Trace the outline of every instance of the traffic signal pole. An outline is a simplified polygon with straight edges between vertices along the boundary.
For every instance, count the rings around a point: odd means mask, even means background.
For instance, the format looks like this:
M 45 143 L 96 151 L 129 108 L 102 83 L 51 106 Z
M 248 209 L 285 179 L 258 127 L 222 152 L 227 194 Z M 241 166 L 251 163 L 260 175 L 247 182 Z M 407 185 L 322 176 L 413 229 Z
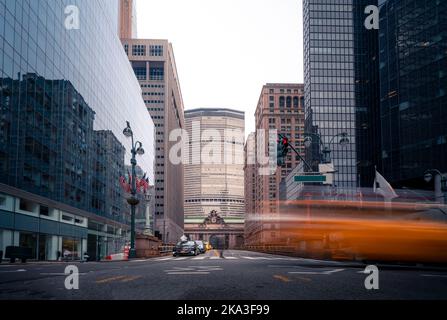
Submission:
M 281 134 L 278 134 L 279 138 L 280 136 L 280 141 L 287 141 L 287 146 L 285 147 L 292 149 L 295 153 L 300 159 L 307 167 L 310 171 L 311 172 L 313 172 L 313 169 L 299 153 L 289 142 L 289 139 Z

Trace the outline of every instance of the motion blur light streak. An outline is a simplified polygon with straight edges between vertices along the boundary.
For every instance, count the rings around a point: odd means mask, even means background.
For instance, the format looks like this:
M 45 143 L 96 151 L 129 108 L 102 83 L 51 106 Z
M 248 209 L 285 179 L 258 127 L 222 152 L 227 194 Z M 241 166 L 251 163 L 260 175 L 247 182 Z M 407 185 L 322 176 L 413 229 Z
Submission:
M 382 202 L 366 201 L 357 202 L 351 201 L 304 200 L 281 202 L 280 214 L 263 217 L 256 215 L 249 217 L 249 222 L 262 224 L 259 232 L 269 235 L 274 232 L 275 236 L 264 243 L 259 243 L 254 249 L 270 252 L 289 254 L 309 258 L 360 261 L 373 261 L 419 263 L 447 263 L 447 217 L 439 210 L 446 206 L 435 204 L 428 204 L 399 202 L 386 204 Z

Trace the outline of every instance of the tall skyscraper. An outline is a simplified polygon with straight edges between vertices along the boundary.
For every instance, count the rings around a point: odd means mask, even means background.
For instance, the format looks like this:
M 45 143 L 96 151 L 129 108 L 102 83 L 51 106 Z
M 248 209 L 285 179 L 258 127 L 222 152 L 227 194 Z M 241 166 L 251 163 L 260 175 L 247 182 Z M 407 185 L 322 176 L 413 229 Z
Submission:
M 184 109 L 182 96 L 172 44 L 165 40 L 129 39 L 122 39 L 124 48 L 133 68 L 135 74 L 140 83 L 145 104 L 155 124 L 156 132 L 156 159 L 155 182 L 155 220 L 157 233 L 165 242 L 176 243 L 183 234 L 184 225 L 183 164 L 173 164 L 169 158 L 169 153 L 175 142 L 169 142 L 169 134 L 176 129 L 184 129 Z
M 135 39 L 138 37 L 137 32 L 137 21 L 136 4 L 136 0 L 119 0 L 119 35 L 121 39 Z
M 210 241 L 214 247 L 229 248 L 236 247 L 243 244 L 245 203 L 244 192 L 244 144 L 245 116 L 243 112 L 227 109 L 197 109 L 185 111 L 186 130 L 189 134 L 191 150 L 185 165 L 185 233 L 192 239 Z
M 447 172 L 447 5 L 447 1 L 433 1 L 381 0 L 380 5 L 380 87 L 382 142 L 383 149 L 381 156 L 384 176 L 396 187 L 423 188 L 433 188 L 423 180 L 424 172 L 430 169 L 438 169 L 443 173 Z
M 124 53 L 117 34 L 118 2 L 106 0 L 81 0 L 76 2 L 77 8 L 70 7 L 67 16 L 62 15 L 72 1 L 0 1 L 0 236 L 0 250 L 5 251 L 5 247 L 12 245 L 28 247 L 33 250 L 33 257 L 40 260 L 56 260 L 65 250 L 74 259 L 80 259 L 86 251 L 93 258 L 101 258 L 110 253 L 119 252 L 128 240 L 130 210 L 119 182 L 120 177 L 125 175 L 125 166 L 130 164 L 131 143 L 123 134 L 126 121 L 130 122 L 135 135 L 143 144 L 147 154 L 138 158 L 138 166 L 153 182 L 154 170 L 154 125 L 141 97 L 141 90 Z M 136 213 L 144 217 L 144 203 Z
M 301 84 L 266 84 L 262 89 L 255 115 L 256 121 L 256 148 L 255 193 L 255 203 L 254 212 L 262 216 L 278 214 L 279 210 L 280 190 L 280 184 L 295 167 L 300 163 L 300 158 L 292 150 L 287 157 L 283 168 L 278 168 L 274 174 L 261 174 L 260 169 L 264 167 L 259 158 L 260 154 L 265 153 L 265 157 L 271 157 L 271 153 L 266 146 L 269 146 L 269 133 L 273 130 L 289 138 L 290 144 L 304 157 L 304 127 L 305 123 L 304 114 L 304 86 Z M 263 223 L 262 227 L 255 228 L 257 234 L 251 233 L 248 240 L 256 238 L 259 241 L 267 241 L 274 240 L 278 235 L 272 226 Z M 263 227 L 270 228 L 271 232 L 262 232 L 262 239 L 259 237 Z M 267 150 L 260 150 L 261 146 L 261 139 L 265 139 L 264 144 Z M 260 133 L 264 131 L 264 136 Z
M 374 168 L 379 162 L 378 158 L 380 145 L 378 87 L 378 31 L 365 28 L 365 8 L 369 5 L 377 5 L 377 0 L 304 0 L 303 7 L 304 15 L 305 80 L 306 132 L 320 135 L 324 144 L 329 144 L 337 134 L 348 133 L 349 145 L 331 144 L 332 158 L 336 171 L 334 184 L 340 188 L 355 188 L 361 186 L 372 187 L 374 178 Z M 310 148 L 308 155 L 308 161 L 314 160 L 315 154 Z
M 245 243 L 247 243 L 248 236 L 253 233 L 252 229 L 255 223 L 247 219 L 256 215 L 256 187 L 257 189 L 256 180 L 256 133 L 254 132 L 249 134 L 246 142 L 244 148 L 244 176 L 245 210 Z

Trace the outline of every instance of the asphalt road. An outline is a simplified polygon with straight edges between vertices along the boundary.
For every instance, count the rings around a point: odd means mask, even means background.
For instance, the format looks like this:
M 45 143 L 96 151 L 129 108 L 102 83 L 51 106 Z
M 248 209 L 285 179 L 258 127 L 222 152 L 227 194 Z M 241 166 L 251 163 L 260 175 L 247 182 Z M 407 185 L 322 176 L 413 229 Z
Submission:
M 65 269 L 68 263 L 46 263 L 5 265 L 0 263 L 0 300 L 24 299 L 89 300 L 93 299 L 106 300 L 120 299 L 145 300 L 151 299 L 164 300 L 289 300 L 314 299 L 447 299 L 447 271 L 419 268 L 383 267 L 379 266 L 379 290 L 366 290 L 364 283 L 367 275 L 363 273 L 365 267 L 361 265 L 293 258 L 241 251 L 224 251 L 222 255 L 215 250 L 197 257 L 167 257 L 125 262 L 94 262 L 73 264 L 79 268 L 79 290 L 66 290 L 65 285 Z

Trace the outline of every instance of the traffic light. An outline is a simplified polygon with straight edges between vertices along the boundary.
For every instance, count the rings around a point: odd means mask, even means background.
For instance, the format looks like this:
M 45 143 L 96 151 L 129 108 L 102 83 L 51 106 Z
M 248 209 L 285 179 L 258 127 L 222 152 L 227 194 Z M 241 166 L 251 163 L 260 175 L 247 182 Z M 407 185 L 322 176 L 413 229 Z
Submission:
M 285 160 L 289 151 L 289 142 L 288 138 L 281 135 L 278 136 L 277 151 L 277 164 L 279 167 L 283 167 L 285 164 Z

